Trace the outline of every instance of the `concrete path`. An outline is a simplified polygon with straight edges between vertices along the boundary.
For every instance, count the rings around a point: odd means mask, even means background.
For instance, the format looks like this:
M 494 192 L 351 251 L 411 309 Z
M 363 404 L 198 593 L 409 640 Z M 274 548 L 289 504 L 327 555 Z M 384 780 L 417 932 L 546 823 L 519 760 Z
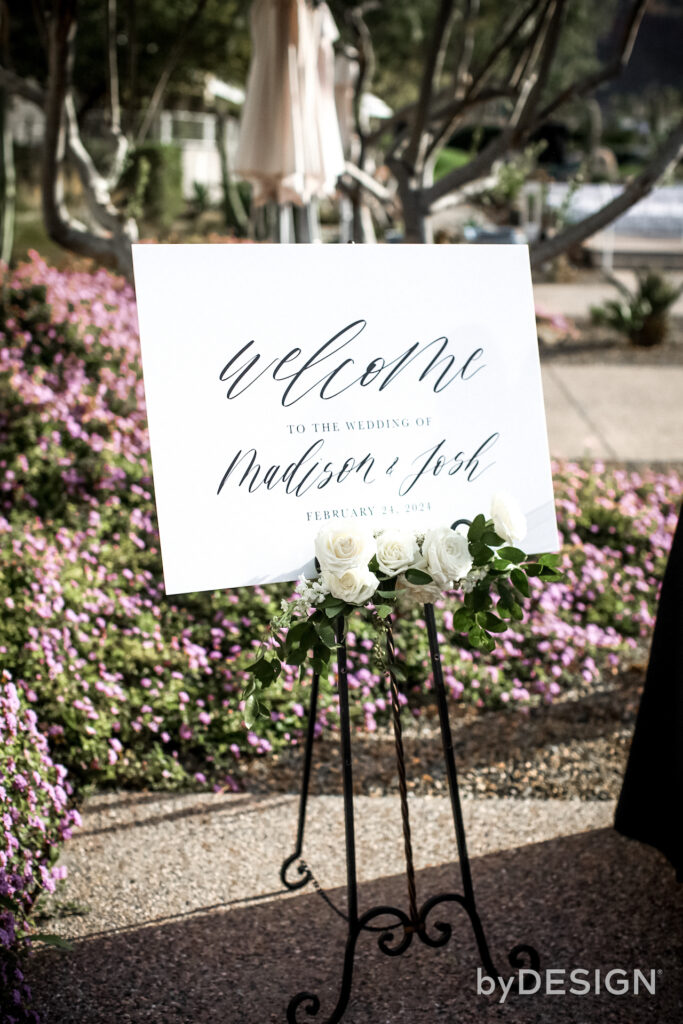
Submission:
M 603 304 L 606 300 L 621 298 L 618 290 L 605 279 L 587 282 L 547 283 L 534 283 L 534 296 L 537 308 L 544 312 L 559 313 L 574 319 L 588 320 L 590 316 L 590 307 Z M 628 270 L 616 270 L 613 275 L 629 288 L 633 288 L 637 280 L 635 273 Z M 673 271 L 664 274 L 667 280 L 679 288 L 683 283 L 683 272 Z M 683 317 L 683 293 L 674 304 L 671 311 L 674 317 Z
M 543 365 L 542 372 L 550 449 L 553 456 L 568 458 L 592 458 L 649 464 L 660 462 L 683 462 L 683 366 L 579 365 L 554 361 Z

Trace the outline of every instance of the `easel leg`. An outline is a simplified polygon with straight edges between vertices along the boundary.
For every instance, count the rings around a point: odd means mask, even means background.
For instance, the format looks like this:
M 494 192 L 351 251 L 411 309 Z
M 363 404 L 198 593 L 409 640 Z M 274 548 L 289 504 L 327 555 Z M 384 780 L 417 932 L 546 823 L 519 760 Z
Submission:
M 319 688 L 319 675 L 315 672 L 312 679 L 305 751 L 303 775 L 299 806 L 296 846 L 293 854 L 284 861 L 280 870 L 280 878 L 284 886 L 290 890 L 296 890 L 306 885 L 312 878 L 311 872 L 302 863 L 298 867 L 298 872 L 301 877 L 295 881 L 289 881 L 286 876 L 288 870 L 294 861 L 300 858 L 303 846 L 306 810 L 310 778 Z
M 336 622 L 336 630 L 340 724 L 346 849 L 348 934 L 345 951 L 341 988 L 337 1003 L 331 1015 L 326 1019 L 325 1024 L 337 1024 L 346 1010 L 351 990 L 355 948 L 360 929 L 358 913 L 353 795 L 352 762 L 344 616 L 340 616 Z M 287 1010 L 287 1019 L 290 1024 L 296 1024 L 298 1007 L 303 1006 L 308 1016 L 316 1016 L 320 1008 L 320 1001 L 317 995 L 302 991 L 290 1001 Z
M 447 774 L 458 853 L 465 900 L 464 904 L 469 914 L 483 966 L 488 973 L 495 976 L 497 973 L 492 960 L 482 925 L 477 912 L 460 800 L 452 736 L 449 719 L 433 605 L 427 604 L 424 608 L 440 725 L 443 750 Z

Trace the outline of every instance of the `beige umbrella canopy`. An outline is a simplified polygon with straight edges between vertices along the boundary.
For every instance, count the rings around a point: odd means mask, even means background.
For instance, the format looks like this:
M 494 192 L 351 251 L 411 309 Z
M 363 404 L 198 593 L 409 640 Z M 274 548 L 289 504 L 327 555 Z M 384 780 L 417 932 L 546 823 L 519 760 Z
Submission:
M 334 98 L 334 59 L 333 44 L 339 33 L 326 3 L 314 6 L 302 0 L 254 0 L 251 11 L 252 54 L 235 165 L 236 172 L 253 184 L 253 202 L 257 206 L 272 200 L 280 205 L 291 203 L 299 206 L 334 192 L 336 179 L 344 171 L 344 158 Z

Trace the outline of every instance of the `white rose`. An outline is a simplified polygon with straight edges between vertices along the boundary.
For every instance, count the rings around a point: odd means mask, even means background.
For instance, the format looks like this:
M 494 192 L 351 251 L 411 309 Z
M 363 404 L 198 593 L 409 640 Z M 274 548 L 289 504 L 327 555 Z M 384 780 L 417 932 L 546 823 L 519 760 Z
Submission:
M 396 588 L 398 597 L 402 604 L 408 607 L 413 607 L 426 604 L 432 604 L 442 596 L 442 589 L 437 583 L 433 583 L 422 585 L 416 585 L 412 584 L 406 580 L 405 576 L 401 575 L 397 581 Z
M 365 565 L 353 566 L 338 573 L 326 570 L 321 573 L 321 580 L 333 596 L 353 605 L 362 605 L 370 599 L 379 585 L 379 580 Z
M 315 553 L 322 571 L 330 571 L 338 574 L 351 567 L 366 566 L 375 553 L 375 541 L 370 532 L 354 523 L 340 525 L 331 525 L 322 529 L 315 538 Z
M 492 495 L 490 515 L 493 521 L 496 533 L 510 544 L 514 545 L 519 543 L 526 536 L 527 530 L 526 518 L 515 498 L 507 492 L 502 491 Z
M 376 539 L 377 558 L 380 571 L 389 576 L 395 576 L 411 567 L 415 567 L 421 558 L 419 547 L 414 533 L 398 528 L 388 528 L 380 532 Z
M 432 576 L 434 580 L 444 588 L 448 588 L 455 582 L 465 577 L 472 567 L 473 560 L 469 550 L 467 537 L 462 533 L 454 531 L 449 526 L 444 526 L 428 531 L 425 535 L 423 546 L 423 554 L 427 563 L 426 571 Z

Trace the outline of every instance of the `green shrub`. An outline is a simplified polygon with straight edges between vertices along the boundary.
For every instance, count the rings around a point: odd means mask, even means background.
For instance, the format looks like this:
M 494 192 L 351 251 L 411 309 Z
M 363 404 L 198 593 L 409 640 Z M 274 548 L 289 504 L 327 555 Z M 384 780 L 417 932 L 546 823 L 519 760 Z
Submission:
M 121 187 L 139 208 L 130 210 L 133 214 L 165 231 L 169 230 L 173 222 L 184 209 L 182 163 L 182 151 L 180 147 L 156 142 L 145 142 L 136 148 L 130 157 L 121 182 Z
M 633 291 L 613 277 L 612 282 L 622 294 L 622 300 L 608 300 L 602 307 L 591 307 L 591 319 L 596 325 L 610 327 L 628 337 L 634 345 L 649 347 L 662 343 L 668 332 L 668 314 L 671 307 L 683 292 L 683 287 L 676 288 L 657 272 L 638 275 L 637 288 Z

